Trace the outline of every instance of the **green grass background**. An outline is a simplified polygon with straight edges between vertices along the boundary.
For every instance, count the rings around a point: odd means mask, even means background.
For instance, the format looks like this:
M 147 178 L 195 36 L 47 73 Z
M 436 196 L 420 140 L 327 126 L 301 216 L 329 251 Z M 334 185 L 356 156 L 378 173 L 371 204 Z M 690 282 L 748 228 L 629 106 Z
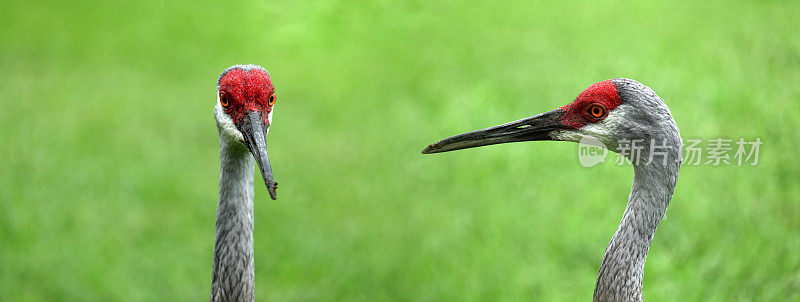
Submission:
M 758 166 L 685 166 L 672 202 L 653 242 L 645 269 L 644 296 L 649 301 L 800 301 L 800 136 L 800 4 L 796 1 L 664 1 L 660 3 L 577 1 L 291 1 L 197 3 L 193 1 L 8 1 L 3 2 L 0 22 L 0 301 L 200 301 L 208 299 L 218 183 L 218 138 L 212 113 L 217 75 L 228 66 L 241 63 L 261 64 L 270 71 L 279 96 L 269 140 L 271 161 L 281 188 L 278 201 L 269 200 L 263 185 L 256 188 L 256 293 L 258 301 L 439 301 L 590 300 L 603 251 L 620 220 L 632 179 L 632 168 L 608 163 L 590 168 L 579 166 L 576 144 L 546 142 L 503 145 L 437 155 L 420 155 L 423 146 L 447 136 L 528 116 L 566 104 L 591 83 L 615 77 L 632 77 L 652 87 L 669 105 L 684 138 L 762 139 Z

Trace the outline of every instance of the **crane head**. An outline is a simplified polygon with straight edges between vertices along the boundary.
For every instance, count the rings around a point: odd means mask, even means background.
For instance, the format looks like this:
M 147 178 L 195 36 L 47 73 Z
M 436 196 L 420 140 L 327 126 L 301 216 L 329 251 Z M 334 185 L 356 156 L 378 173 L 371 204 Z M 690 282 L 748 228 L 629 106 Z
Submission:
M 277 184 L 274 180 L 270 163 L 267 155 L 266 138 L 271 124 L 276 96 L 275 91 L 268 72 L 260 66 L 254 65 L 235 65 L 223 71 L 218 80 L 217 93 L 217 102 L 215 106 L 215 117 L 221 136 L 231 142 L 240 144 L 245 146 L 253 156 L 258 164 L 265 184 L 272 199 L 276 199 Z
M 666 105 L 650 88 L 634 80 L 622 78 L 617 78 L 596 83 L 591 85 L 577 96 L 574 101 L 557 109 L 530 117 L 496 126 L 457 135 L 441 140 L 426 147 L 422 152 L 424 154 L 444 152 L 496 144 L 527 141 L 539 141 L 543 140 L 579 142 L 584 136 L 590 136 L 599 140 L 610 150 L 617 152 L 618 140 L 649 139 L 656 135 L 667 135 L 670 143 L 680 146 L 680 139 L 677 128 Z

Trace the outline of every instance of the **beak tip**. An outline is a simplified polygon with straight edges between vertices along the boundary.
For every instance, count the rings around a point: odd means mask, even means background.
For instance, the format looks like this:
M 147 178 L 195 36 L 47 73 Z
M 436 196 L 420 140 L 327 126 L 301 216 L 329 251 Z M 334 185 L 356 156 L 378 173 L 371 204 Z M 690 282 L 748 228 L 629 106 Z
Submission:
M 274 182 L 270 185 L 268 185 L 268 192 L 272 200 L 277 200 L 277 182 Z
M 434 149 L 436 144 L 431 144 L 429 145 L 420 152 L 423 154 L 428 154 L 435 153 Z

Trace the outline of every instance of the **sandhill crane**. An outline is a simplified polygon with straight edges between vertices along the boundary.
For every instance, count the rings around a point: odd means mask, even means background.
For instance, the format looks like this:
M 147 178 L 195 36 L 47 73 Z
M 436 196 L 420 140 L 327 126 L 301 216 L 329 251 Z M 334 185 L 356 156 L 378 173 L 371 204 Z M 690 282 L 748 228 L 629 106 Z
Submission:
M 215 240 L 213 258 L 211 301 L 254 301 L 254 277 L 253 238 L 254 216 L 253 212 L 254 186 L 253 174 L 255 162 L 259 165 L 260 171 L 271 198 L 276 199 L 277 183 L 274 182 L 270 163 L 267 156 L 266 137 L 272 121 L 273 107 L 276 100 L 275 91 L 268 73 L 264 68 L 256 65 L 235 65 L 223 71 L 218 80 L 217 89 L 218 98 L 214 110 L 220 141 L 220 188 L 215 230 Z
M 682 143 L 677 126 L 668 108 L 652 89 L 634 80 L 622 78 L 617 78 L 593 84 L 581 93 L 572 103 L 545 113 L 497 126 L 449 137 L 428 146 L 421 153 L 437 153 L 502 143 L 546 140 L 579 142 L 582 138 L 590 136 L 600 140 L 611 151 L 629 150 L 637 152 L 617 152 L 629 159 L 634 169 L 633 184 L 621 222 L 606 248 L 600 267 L 594 291 L 594 301 L 642 301 L 642 282 L 646 256 L 658 225 L 664 215 L 675 188 L 681 163 Z

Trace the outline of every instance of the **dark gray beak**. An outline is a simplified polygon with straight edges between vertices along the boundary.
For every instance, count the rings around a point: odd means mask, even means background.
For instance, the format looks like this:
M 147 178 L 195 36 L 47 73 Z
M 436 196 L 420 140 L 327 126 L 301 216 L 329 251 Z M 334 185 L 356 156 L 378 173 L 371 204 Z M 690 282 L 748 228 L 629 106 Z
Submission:
M 447 138 L 439 141 L 426 147 L 421 153 L 427 154 L 444 152 L 490 145 L 515 142 L 549 140 L 553 140 L 551 133 L 556 130 L 565 129 L 561 120 L 564 111 L 560 109 L 556 109 L 551 111 L 527 118 L 488 128 L 465 133 Z
M 258 164 L 262 176 L 270 196 L 273 200 L 277 199 L 277 184 L 274 179 L 270 163 L 267 152 L 266 141 L 267 130 L 269 126 L 263 121 L 261 113 L 256 111 L 248 111 L 237 127 L 244 137 L 244 143 L 250 151 Z

